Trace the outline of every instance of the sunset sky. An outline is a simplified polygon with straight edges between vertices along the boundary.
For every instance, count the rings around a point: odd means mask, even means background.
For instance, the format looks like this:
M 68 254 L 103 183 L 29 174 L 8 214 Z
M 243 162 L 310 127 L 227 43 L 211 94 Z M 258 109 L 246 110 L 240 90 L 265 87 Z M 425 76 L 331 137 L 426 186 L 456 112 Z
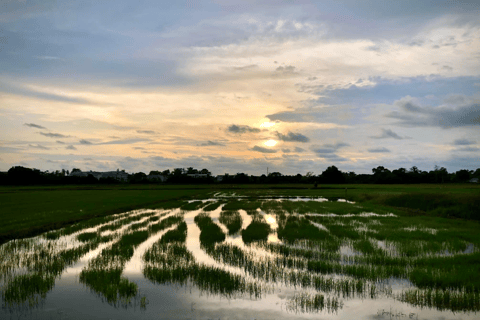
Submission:
M 346 0 L 334 1 L 260 1 L 244 0 L 192 1 L 100 1 L 0 0 L 0 172 L 17 165 L 44 170 L 73 169 L 104 171 L 122 169 L 131 172 L 171 169 L 181 167 L 207 168 L 214 174 L 243 172 L 256 175 L 276 171 L 286 174 L 320 173 L 333 164 L 343 171 L 370 173 L 372 168 L 382 165 L 390 169 L 417 167 L 422 170 L 431 170 L 437 165 L 451 171 L 480 168 L 480 1 L 409 0 L 401 1 Z

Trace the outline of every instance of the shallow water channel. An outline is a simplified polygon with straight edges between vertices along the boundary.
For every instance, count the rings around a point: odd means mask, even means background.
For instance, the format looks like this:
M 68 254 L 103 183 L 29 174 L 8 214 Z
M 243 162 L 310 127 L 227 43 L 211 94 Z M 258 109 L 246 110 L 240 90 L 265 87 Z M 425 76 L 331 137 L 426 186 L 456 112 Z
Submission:
M 406 278 L 390 276 L 379 279 L 357 277 L 344 270 L 366 257 L 360 247 L 361 242 L 344 241 L 333 235 L 335 228 L 350 226 L 352 231 L 364 236 L 377 252 L 387 252 L 384 256 L 397 258 L 401 249 L 390 242 L 367 237 L 376 232 L 376 227 L 398 217 L 392 214 L 363 212 L 353 214 L 315 213 L 290 213 L 282 217 L 272 209 L 257 208 L 232 210 L 232 218 L 240 221 L 240 230 L 230 234 L 222 213 L 230 198 L 241 199 L 218 193 L 208 199 L 198 200 L 198 207 L 192 210 L 175 209 L 137 210 L 116 215 L 101 221 L 28 239 L 12 241 L 0 246 L 0 288 L 2 300 L 0 319 L 291 319 L 479 319 L 480 314 L 475 311 L 479 296 L 473 296 L 472 309 L 451 311 L 444 298 L 442 306 L 423 297 L 424 304 L 400 297 L 403 292 L 418 288 Z M 284 226 L 291 214 L 330 239 L 336 246 L 334 250 L 320 242 L 298 241 L 294 243 L 287 243 L 279 237 L 278 228 Z M 267 225 L 271 228 L 266 241 L 244 243 L 241 233 L 256 221 Z M 329 203 L 325 198 L 265 198 L 260 202 L 297 203 Z M 214 223 L 225 236 L 224 240 L 208 243 L 201 239 L 203 230 L 211 230 Z M 454 254 L 467 255 L 477 252 L 476 247 L 469 243 L 466 251 L 453 250 Z M 210 217 L 206 226 L 197 223 L 195 219 L 200 213 Z M 222 204 L 210 211 L 204 211 L 205 207 L 217 202 Z M 351 206 L 355 203 L 339 200 L 340 205 Z M 425 232 L 433 236 L 435 232 L 426 227 Z M 415 232 L 414 228 L 404 228 L 403 232 Z M 182 232 L 182 222 L 186 223 L 186 230 Z M 187 233 L 182 241 L 181 232 Z M 197 201 L 188 201 L 189 206 Z

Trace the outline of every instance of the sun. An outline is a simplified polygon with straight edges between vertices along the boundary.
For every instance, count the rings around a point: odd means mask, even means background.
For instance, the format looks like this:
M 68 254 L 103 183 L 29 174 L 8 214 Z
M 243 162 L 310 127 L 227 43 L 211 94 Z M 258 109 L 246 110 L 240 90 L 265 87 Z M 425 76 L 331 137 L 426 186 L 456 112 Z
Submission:
M 266 144 L 264 145 L 271 147 L 275 146 L 277 143 L 277 141 L 273 140 L 269 140 L 263 143 Z

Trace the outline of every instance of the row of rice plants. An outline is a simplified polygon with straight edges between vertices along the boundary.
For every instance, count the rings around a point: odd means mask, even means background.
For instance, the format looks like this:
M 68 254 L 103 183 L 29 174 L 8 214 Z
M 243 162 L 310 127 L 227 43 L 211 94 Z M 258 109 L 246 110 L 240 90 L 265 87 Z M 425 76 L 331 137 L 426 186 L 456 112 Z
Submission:
M 314 274 L 312 272 L 288 268 L 287 258 L 256 257 L 252 252 L 248 253 L 236 246 L 228 244 L 217 244 L 215 247 L 207 248 L 207 253 L 216 260 L 222 263 L 233 266 L 243 268 L 246 273 L 256 279 L 275 283 L 280 282 L 286 285 L 297 286 L 308 288 L 314 288 L 322 292 L 332 293 L 346 297 L 355 296 L 355 294 L 363 296 L 367 291 L 368 284 L 362 279 L 340 279 L 328 278 Z M 294 268 L 306 266 L 300 259 L 291 263 Z
M 38 273 L 33 274 L 27 274 L 16 276 L 12 281 L 8 282 L 4 289 L 2 291 L 2 299 L 4 303 L 4 307 L 11 309 L 14 308 L 25 307 L 32 308 L 38 306 L 41 299 L 45 299 L 46 295 L 53 287 L 55 283 L 55 276 Z
M 246 282 L 243 277 L 218 268 L 197 264 L 192 254 L 185 247 L 185 237 L 180 238 L 178 235 L 182 234 L 186 236 L 186 226 L 181 223 L 177 228 L 168 232 L 144 254 L 143 258 L 146 263 L 143 273 L 146 278 L 155 283 L 162 284 L 176 284 L 185 285 L 189 282 L 193 283 L 202 291 L 229 297 L 240 295 L 248 294 L 252 297 L 259 298 L 262 293 L 262 288 L 259 284 Z M 201 215 L 200 222 L 205 231 L 209 229 L 205 225 L 211 224 Z M 212 248 L 211 243 L 207 247 Z
M 256 213 L 253 217 L 252 221 L 242 232 L 242 239 L 244 243 L 248 244 L 254 241 L 265 241 L 268 239 L 268 235 L 272 232 L 271 228 L 269 224 L 265 222 L 264 217 Z
M 480 311 L 480 293 L 478 292 L 455 291 L 449 290 L 433 290 L 431 289 L 423 290 L 414 289 L 405 291 L 400 294 L 396 295 L 396 299 L 411 304 L 411 305 L 423 308 L 427 307 L 430 308 L 435 308 L 439 310 L 450 310 L 454 312 L 461 311 L 465 312 L 470 311 Z
M 171 216 L 156 223 L 149 226 L 148 230 L 140 231 L 136 231 L 123 235 L 119 241 L 114 244 L 109 248 L 103 249 L 99 256 L 89 262 L 88 266 L 80 273 L 80 281 L 89 287 L 95 292 L 104 297 L 108 303 L 115 304 L 120 303 L 123 305 L 128 305 L 132 298 L 136 297 L 138 290 L 137 285 L 120 276 L 127 261 L 133 256 L 135 248 L 146 240 L 152 235 L 173 225 L 180 222 L 182 218 L 178 216 Z
M 300 239 L 315 240 L 327 240 L 331 237 L 327 231 L 321 230 L 317 227 L 313 225 L 305 218 L 291 215 L 287 216 L 284 214 L 277 214 L 277 222 L 279 226 L 277 230 L 278 237 L 283 240 L 287 242 L 292 243 L 296 240 Z
M 220 214 L 219 221 L 227 227 L 229 231 L 230 236 L 231 235 L 236 233 L 241 229 L 243 220 L 239 212 L 237 211 L 227 211 L 223 210 Z
M 25 306 L 27 305 L 31 307 L 38 304 L 40 299 L 45 297 L 46 293 L 52 289 L 54 285 L 56 277 L 60 276 L 65 268 L 76 262 L 81 256 L 98 247 L 99 244 L 111 240 L 106 237 L 101 237 L 97 236 L 89 241 L 89 242 L 78 247 L 58 252 L 51 250 L 46 249 L 37 244 L 37 251 L 26 259 L 23 266 L 27 268 L 28 273 L 12 277 L 11 279 L 5 279 L 6 285 L 4 290 L 2 290 L 2 297 L 5 304 L 10 308 L 16 306 Z M 22 255 L 22 252 L 18 252 L 17 255 Z
M 326 309 L 328 312 L 337 313 L 339 309 L 343 309 L 343 303 L 336 296 L 330 297 L 326 297 L 322 294 L 314 294 L 308 293 L 302 292 L 304 293 L 296 293 L 293 298 L 289 299 L 286 305 L 287 310 L 291 312 L 300 313 L 315 313 Z
M 201 230 L 200 237 L 200 241 L 201 245 L 205 247 L 212 246 L 217 242 L 223 242 L 225 239 L 225 235 L 219 226 L 215 223 L 213 221 L 207 213 L 202 212 L 195 217 L 194 220 L 197 225 Z

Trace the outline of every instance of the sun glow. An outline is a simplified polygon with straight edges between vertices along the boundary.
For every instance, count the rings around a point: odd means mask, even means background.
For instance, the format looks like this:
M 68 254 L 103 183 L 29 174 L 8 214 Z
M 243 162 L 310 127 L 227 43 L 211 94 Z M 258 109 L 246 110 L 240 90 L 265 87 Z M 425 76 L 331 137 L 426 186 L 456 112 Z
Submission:
M 260 127 L 262 127 L 266 128 L 271 127 L 277 124 L 273 122 L 265 122 L 261 124 Z
M 264 145 L 271 147 L 275 146 L 277 143 L 277 141 L 273 140 L 269 140 L 263 143 L 266 144 Z

